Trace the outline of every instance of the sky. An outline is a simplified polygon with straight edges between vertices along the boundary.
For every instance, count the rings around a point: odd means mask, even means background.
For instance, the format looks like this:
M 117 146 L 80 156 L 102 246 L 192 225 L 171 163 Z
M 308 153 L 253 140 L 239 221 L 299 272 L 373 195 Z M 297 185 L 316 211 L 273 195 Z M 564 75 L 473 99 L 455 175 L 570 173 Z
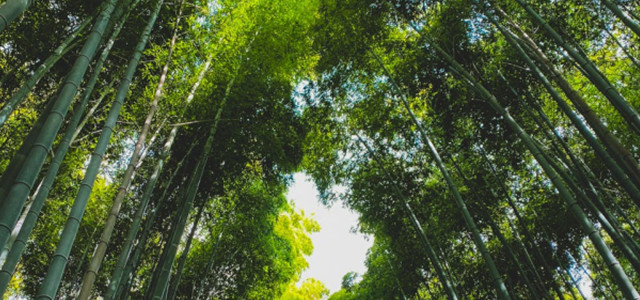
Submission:
M 314 248 L 312 255 L 306 258 L 310 266 L 302 274 L 300 282 L 308 278 L 314 278 L 321 281 L 332 293 L 340 290 L 342 276 L 349 272 L 354 271 L 361 275 L 366 271 L 365 263 L 366 253 L 373 243 L 373 237 L 366 238 L 362 233 L 353 233 L 352 229 L 357 225 L 357 213 L 343 207 L 341 203 L 336 203 L 329 209 L 319 202 L 316 187 L 307 176 L 298 172 L 294 176 L 295 183 L 290 186 L 287 198 L 294 201 L 296 208 L 304 211 L 306 216 L 310 215 L 319 223 L 321 230 L 311 235 Z

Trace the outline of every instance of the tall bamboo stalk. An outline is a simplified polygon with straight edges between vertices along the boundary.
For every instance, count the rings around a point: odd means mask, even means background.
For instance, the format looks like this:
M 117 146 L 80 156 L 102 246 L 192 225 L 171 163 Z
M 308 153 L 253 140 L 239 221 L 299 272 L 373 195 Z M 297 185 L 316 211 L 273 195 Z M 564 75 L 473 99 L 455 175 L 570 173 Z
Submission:
M 146 216 L 145 224 L 140 237 L 134 250 L 130 258 L 126 258 L 123 263 L 124 269 L 120 278 L 112 277 L 112 282 L 116 292 L 112 297 L 114 299 L 126 299 L 129 291 L 127 287 L 132 280 L 135 279 L 135 272 L 139 264 L 139 260 L 141 256 L 151 232 L 151 229 L 157 216 L 158 212 L 164 205 L 165 201 L 172 191 L 171 189 L 172 185 L 177 178 L 178 173 L 182 168 L 185 162 L 199 143 L 193 142 L 186 153 L 173 169 L 173 171 L 166 182 L 162 193 L 156 202 L 154 207 L 150 213 Z M 181 186 L 186 182 L 187 178 L 180 178 L 182 179 L 175 183 L 175 186 Z M 110 286 L 108 293 L 112 288 Z M 150 198 L 151 194 L 148 195 Z
M 402 104 L 407 111 L 416 127 L 418 128 L 419 135 L 422 141 L 427 147 L 431 156 L 434 160 L 444 178 L 449 190 L 452 192 L 456 205 L 461 212 L 466 225 L 471 232 L 475 244 L 484 259 L 486 265 L 491 275 L 499 298 L 504 299 L 510 299 L 509 294 L 495 263 L 489 252 L 477 227 L 473 218 L 459 192 L 457 186 L 451 177 L 435 146 L 427 134 L 426 130 L 422 125 L 413 112 L 408 101 L 407 97 L 386 67 L 377 55 L 373 51 L 369 51 L 375 58 L 382 69 L 389 79 L 392 87 L 399 96 Z
M 128 282 L 129 275 L 135 268 L 142 249 L 146 243 L 149 232 L 153 224 L 159 207 L 163 205 L 171 184 L 184 163 L 185 159 L 190 156 L 197 143 L 194 142 L 181 160 L 174 169 L 167 182 L 167 185 L 156 204 L 156 208 L 148 214 L 142 234 L 138 241 L 138 246 L 132 255 L 131 253 L 136 235 L 138 233 L 142 218 L 150 200 L 161 171 L 167 158 L 161 157 L 150 179 L 150 182 L 146 185 L 144 193 L 141 200 L 141 203 L 129 229 L 117 263 L 113 273 L 107 290 L 104 296 L 105 299 L 117 299 L 120 291 L 123 284 L 122 279 Z M 176 136 L 170 136 L 168 140 L 165 144 L 165 149 L 170 149 Z M 163 152 L 162 157 L 169 154 L 168 150 Z M 132 258 L 129 259 L 130 253 Z
M 174 230 L 163 252 L 166 252 L 166 258 L 161 264 L 156 272 L 158 272 L 157 279 L 152 289 L 150 289 L 148 297 L 152 299 L 163 299 L 168 285 L 171 269 L 177 250 L 178 245 L 183 233 L 187 218 L 192 206 L 207 162 L 212 148 L 215 135 L 221 116 L 239 72 L 239 68 L 237 68 L 233 76 L 227 84 L 223 98 L 216 114 L 201 156 L 196 167 L 191 176 L 188 186 L 186 198 L 184 201 L 184 207 L 178 219 L 174 225 L 177 230 Z
M 110 299 L 114 296 L 122 276 L 131 247 L 139 229 L 143 213 L 146 209 L 158 177 L 162 170 L 165 162 L 169 155 L 179 129 L 176 125 L 172 129 L 160 155 L 158 162 L 146 187 L 139 207 L 129 231 L 127 237 L 117 264 L 112 275 L 112 281 L 109 286 L 109 288 L 105 295 L 105 299 Z M 188 106 L 195 96 L 197 90 L 205 75 L 208 71 L 211 63 L 211 57 L 205 62 L 204 66 L 199 73 L 196 81 L 192 87 L 185 101 L 185 106 Z
M 640 70 L 640 61 L 634 56 L 630 53 L 628 47 L 620 42 L 620 41 L 605 25 L 603 29 L 609 37 L 623 52 L 636 68 Z
M 31 130 L 23 140 L 23 142 L 14 155 L 0 178 L 0 203 L 5 197 L 9 189 L 15 180 L 16 177 L 22 168 L 29 151 L 36 139 L 39 132 L 44 124 L 46 117 L 53 109 L 54 101 L 49 101 L 58 95 L 53 94 L 48 100 L 40 116 L 36 120 Z
M 0 33 L 13 21 L 25 11 L 27 10 L 34 1 L 35 0 L 9 0 L 0 6 Z
M 507 203 L 512 210 L 518 222 L 519 227 L 522 231 L 524 233 L 525 239 L 533 250 L 534 255 L 542 262 L 542 267 L 550 272 L 552 275 L 556 273 L 554 268 L 551 267 L 547 256 L 543 255 L 535 241 L 534 236 L 529 229 L 526 221 L 522 216 L 517 205 L 508 190 L 509 190 L 505 183 L 505 179 L 500 176 L 494 164 L 489 158 L 486 152 L 482 146 L 478 143 L 478 148 L 483 159 L 489 167 L 490 172 L 498 184 L 507 201 Z M 557 283 L 556 280 L 552 280 L 551 287 L 561 300 L 565 297 Z M 536 269 L 537 279 L 543 281 Z M 533 261 L 529 257 L 529 263 L 533 265 Z M 523 246 L 523 250 L 527 251 L 526 247 Z M 515 229 L 514 232 L 518 233 Z M 560 273 L 558 276 L 562 276 Z
M 176 269 L 175 276 L 172 278 L 167 295 L 167 299 L 175 299 L 177 292 L 188 256 L 195 233 L 200 221 L 204 207 L 202 204 L 198 210 L 194 221 L 186 242 L 185 246 L 179 259 L 178 265 Z
M 534 281 L 530 279 L 523 267 L 523 264 L 515 253 L 516 253 L 509 243 L 497 224 L 493 220 L 488 212 L 483 207 L 479 207 L 479 211 L 484 215 L 488 222 L 490 226 L 492 231 L 506 250 L 511 259 L 516 265 L 520 274 L 523 278 L 525 282 L 531 293 L 532 298 L 536 299 L 540 299 L 541 297 L 536 290 L 537 286 L 533 283 Z M 470 180 L 469 180 L 453 157 L 450 160 L 452 163 L 459 176 L 463 179 L 466 184 L 470 184 Z M 548 300 L 550 296 L 546 294 L 546 290 L 542 290 Z
M 560 158 L 566 167 L 572 171 L 568 172 L 558 166 L 548 154 L 547 158 L 565 181 L 574 192 L 583 202 L 593 215 L 597 216 L 603 226 L 628 259 L 632 264 L 636 270 L 640 272 L 640 262 L 638 259 L 639 251 L 634 251 L 635 247 L 640 248 L 634 240 L 625 235 L 617 219 L 607 208 L 603 201 L 603 197 L 596 189 L 591 182 L 588 168 L 573 152 L 554 127 L 541 109 L 536 104 L 536 109 L 543 120 L 542 125 L 530 111 L 532 118 L 538 122 L 540 128 L 546 128 L 553 133 L 553 137 L 549 135 L 547 131 L 543 130 L 549 140 L 554 144 L 559 144 L 564 151 L 564 154 L 557 145 Z M 615 199 L 611 199 L 610 203 L 614 203 Z M 569 157 L 570 161 L 565 158 L 565 155 Z M 513 93 L 518 94 L 511 88 Z M 525 101 L 525 106 L 528 106 Z
M 547 156 L 549 163 L 564 180 L 577 196 L 580 201 L 598 220 L 600 224 L 605 230 L 632 265 L 636 272 L 640 273 L 640 261 L 637 256 L 615 226 L 611 223 L 617 224 L 617 220 L 606 211 L 598 209 L 591 198 L 591 195 L 587 195 L 577 184 L 570 174 L 551 158 Z M 596 195 L 592 197 L 598 197 Z
M 458 74 L 477 92 L 482 96 L 495 111 L 503 117 L 506 122 L 516 133 L 534 156 L 558 191 L 561 197 L 566 203 L 569 210 L 574 216 L 585 233 L 591 240 L 598 251 L 605 261 L 626 296 L 631 299 L 640 299 L 640 296 L 615 257 L 600 235 L 598 231 L 587 217 L 582 209 L 565 184 L 536 145 L 534 141 L 520 126 L 489 91 L 469 73 L 454 59 L 446 52 L 436 44 L 432 42 L 430 45 L 439 55 L 444 60 L 448 63 L 451 69 Z
M 65 116 L 91 61 L 96 52 L 115 6 L 116 0 L 108 0 L 104 9 L 97 19 L 81 51 L 65 81 L 59 93 L 51 112 L 47 115 L 41 130 L 37 133 L 37 137 L 29 150 L 24 163 L 8 191 L 7 195 L 0 200 L 0 248 L 3 248 L 23 207 L 26 200 L 48 154 Z
M 617 4 L 610 0 L 601 0 L 602 3 L 612 12 L 630 29 L 636 34 L 636 36 L 640 37 L 640 25 L 629 17 L 628 15 L 619 8 Z
M 0 297 L 5 293 L 11 278 L 23 253 L 30 235 L 37 222 L 41 210 L 50 191 L 70 145 L 73 141 L 73 134 L 77 128 L 82 128 L 77 126 L 88 101 L 89 97 L 83 97 L 83 100 L 76 104 L 72 118 L 66 130 L 65 136 L 58 146 L 45 176 L 27 212 L 25 219 L 16 239 L 8 254 L 7 258 L 0 271 Z
M 93 16 L 88 16 L 80 25 L 80 26 L 73 31 L 34 72 L 28 80 L 22 84 L 20 88 L 4 105 L 0 111 L 0 129 L 8 119 L 10 115 L 21 102 L 24 101 L 33 88 L 56 63 L 68 52 L 75 46 L 76 37 L 90 24 L 93 19 Z
M 140 59 L 163 3 L 163 0 L 158 0 L 151 15 L 147 24 L 142 32 L 133 54 L 129 62 L 124 76 L 119 86 L 117 93 L 106 120 L 101 134 L 87 167 L 85 175 L 64 228 L 62 232 L 60 240 L 43 281 L 40 287 L 36 298 L 40 300 L 45 299 L 51 299 L 55 298 L 74 241 L 90 195 L 92 187 L 98 174 L 102 160 L 106 151 L 113 129 L 116 123 L 122 106 Z
M 540 81 L 560 108 L 599 157 L 605 161 L 607 167 L 615 178 L 628 193 L 631 198 L 640 206 L 640 173 L 635 160 L 631 155 L 610 132 L 584 100 L 570 85 L 562 75 L 551 63 L 533 41 L 522 30 L 518 31 L 523 35 L 541 63 L 552 73 L 553 78 L 590 124 L 596 133 L 608 148 L 609 152 L 605 150 L 582 120 L 569 106 L 555 89 L 544 74 L 531 59 L 517 41 L 512 33 L 497 22 L 487 9 L 487 14 L 492 22 L 501 32 L 509 44 L 514 48 Z M 503 11 L 502 16 L 507 17 Z M 623 170 L 624 166 L 628 171 Z M 513 26 L 518 27 L 512 23 Z
M 478 143 L 478 148 L 483 159 L 488 166 L 491 174 L 495 179 L 509 206 L 511 208 L 519 226 L 523 233 L 525 238 L 524 240 L 528 242 L 533 250 L 534 255 L 542 262 L 542 267 L 550 272 L 552 275 L 555 274 L 555 269 L 551 267 L 547 256 L 543 255 L 535 240 L 534 236 L 527 226 L 527 222 L 522 216 L 517 205 L 509 192 L 509 189 L 506 185 L 506 180 L 499 175 L 495 165 L 489 158 L 486 152 L 480 143 Z M 551 287 L 561 300 L 564 296 L 557 284 L 556 280 L 552 280 Z M 527 253 L 528 263 L 532 265 L 533 262 L 528 254 L 527 248 L 523 245 L 523 250 Z M 537 280 L 542 282 L 542 278 L 536 269 Z M 519 233 L 514 227 L 513 231 L 517 234 Z
M 449 299 L 459 299 L 449 277 L 447 276 L 437 255 L 422 226 L 416 216 L 405 195 L 397 185 L 396 182 L 381 160 L 364 140 L 361 136 L 356 133 L 355 134 L 360 143 L 383 171 L 388 180 L 393 183 L 393 189 L 395 194 L 399 197 L 402 202 L 402 205 L 419 237 L 422 244 L 436 272 L 436 274 L 441 282 L 443 288 Z
M 179 25 L 182 15 L 182 1 L 181 3 L 173 34 L 170 43 L 167 57 L 151 104 L 148 111 L 146 118 L 135 145 L 130 158 L 129 163 L 122 178 L 122 182 L 114 199 L 97 246 L 82 281 L 82 287 L 78 299 L 85 300 L 89 298 L 98 272 L 110 241 L 116 222 L 119 213 L 123 202 L 135 175 L 136 166 L 139 162 L 142 148 L 146 141 L 147 135 L 150 129 L 152 120 L 158 108 L 159 101 L 162 97 L 164 84 L 172 61 L 172 55 L 177 41 Z
M 526 1 L 522 0 L 515 0 L 547 33 L 558 45 L 562 47 L 571 58 L 581 67 L 580 69 L 584 74 L 609 101 L 623 117 L 627 122 L 628 126 L 637 134 L 640 135 L 640 116 L 638 113 L 600 71 L 594 63 L 584 54 L 582 49 L 577 46 L 572 45 L 567 41 L 540 16 L 537 12 L 532 9 Z
M 195 299 L 197 300 L 201 299 L 203 293 L 206 287 L 205 282 L 214 266 L 214 262 L 217 252 L 219 246 L 222 240 L 225 231 L 229 223 L 229 220 L 227 220 L 223 225 L 221 230 L 217 238 L 205 267 L 205 271 L 202 275 L 201 279 L 194 285 L 195 293 Z

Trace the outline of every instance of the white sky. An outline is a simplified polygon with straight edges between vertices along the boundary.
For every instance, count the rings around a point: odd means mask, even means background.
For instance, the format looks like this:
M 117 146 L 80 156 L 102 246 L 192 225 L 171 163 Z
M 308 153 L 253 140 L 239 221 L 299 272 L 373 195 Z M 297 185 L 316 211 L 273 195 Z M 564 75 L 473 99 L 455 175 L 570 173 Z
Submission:
M 361 233 L 352 233 L 350 229 L 357 225 L 357 215 L 352 211 L 343 207 L 341 203 L 335 203 L 331 208 L 327 208 L 318 201 L 317 192 L 314 184 L 309 181 L 309 177 L 301 173 L 295 173 L 294 178 L 295 182 L 291 185 L 287 198 L 293 200 L 297 209 L 305 211 L 305 215 L 310 215 L 321 225 L 321 230 L 311 235 L 314 247 L 313 254 L 307 258 L 310 267 L 302 273 L 301 282 L 310 277 L 321 281 L 333 293 L 340 290 L 342 277 L 346 272 L 354 271 L 361 275 L 367 270 L 364 264 L 367 250 L 371 247 L 373 241 L 371 237 L 368 242 Z

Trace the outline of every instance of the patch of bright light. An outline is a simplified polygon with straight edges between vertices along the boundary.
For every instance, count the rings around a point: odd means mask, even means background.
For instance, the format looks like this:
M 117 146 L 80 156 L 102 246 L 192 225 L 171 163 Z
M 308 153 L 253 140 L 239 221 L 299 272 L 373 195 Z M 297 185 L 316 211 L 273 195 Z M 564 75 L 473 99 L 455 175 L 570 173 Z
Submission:
M 319 203 L 317 191 L 314 184 L 310 181 L 309 177 L 301 173 L 295 173 L 294 178 L 295 182 L 291 186 L 287 197 L 294 201 L 296 208 L 304 211 L 306 215 L 311 216 L 322 226 L 320 231 L 311 235 L 314 248 L 313 254 L 307 258 L 310 267 L 303 272 L 300 281 L 301 282 L 308 278 L 314 278 L 324 283 L 331 293 L 340 290 L 342 278 L 347 272 L 354 271 L 361 275 L 365 273 L 366 269 L 365 262 L 367 250 L 372 246 L 373 239 L 358 233 L 353 233 L 351 229 L 356 227 L 359 218 L 356 213 L 344 207 L 339 203 L 334 204 L 330 209 Z

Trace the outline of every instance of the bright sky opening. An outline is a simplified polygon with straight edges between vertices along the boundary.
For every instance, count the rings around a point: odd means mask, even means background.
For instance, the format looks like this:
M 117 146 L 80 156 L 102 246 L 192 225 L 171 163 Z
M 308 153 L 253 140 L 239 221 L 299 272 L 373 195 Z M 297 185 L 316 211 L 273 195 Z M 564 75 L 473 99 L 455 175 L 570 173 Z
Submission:
M 306 215 L 310 215 L 321 225 L 321 230 L 311 235 L 314 247 L 313 254 L 307 258 L 310 267 L 302 273 L 301 282 L 310 277 L 321 281 L 332 293 L 340 290 L 342 278 L 347 272 L 354 271 L 361 275 L 366 271 L 365 262 L 367 250 L 372 246 L 373 240 L 360 233 L 353 233 L 352 230 L 357 224 L 358 215 L 337 202 L 329 209 L 318 201 L 318 195 L 315 185 L 310 181 L 309 177 L 301 173 L 297 173 L 293 176 L 295 181 L 289 189 L 288 198 L 294 201 L 296 208 L 304 211 Z

